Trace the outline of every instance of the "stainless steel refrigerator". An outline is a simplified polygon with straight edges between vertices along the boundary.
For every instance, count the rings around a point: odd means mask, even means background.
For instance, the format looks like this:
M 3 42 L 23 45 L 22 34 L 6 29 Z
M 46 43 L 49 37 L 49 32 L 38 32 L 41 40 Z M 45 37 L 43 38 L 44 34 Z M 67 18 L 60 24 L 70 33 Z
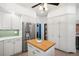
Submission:
M 24 42 L 31 39 L 33 39 L 35 38 L 35 24 L 30 23 L 22 22 L 22 50 L 23 52 L 28 51 L 27 45 L 28 44 Z M 27 32 L 29 35 L 29 37 L 27 37 Z

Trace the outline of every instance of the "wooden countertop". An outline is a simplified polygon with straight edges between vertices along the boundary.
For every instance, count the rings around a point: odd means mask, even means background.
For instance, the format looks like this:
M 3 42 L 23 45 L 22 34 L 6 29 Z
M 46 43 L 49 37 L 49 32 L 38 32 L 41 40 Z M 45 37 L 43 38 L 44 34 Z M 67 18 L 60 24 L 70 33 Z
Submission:
M 44 40 L 40 43 L 37 42 L 37 39 L 31 39 L 33 40 L 28 40 L 24 43 L 28 43 L 44 51 L 46 51 L 50 48 L 55 45 L 55 42 L 50 40 Z

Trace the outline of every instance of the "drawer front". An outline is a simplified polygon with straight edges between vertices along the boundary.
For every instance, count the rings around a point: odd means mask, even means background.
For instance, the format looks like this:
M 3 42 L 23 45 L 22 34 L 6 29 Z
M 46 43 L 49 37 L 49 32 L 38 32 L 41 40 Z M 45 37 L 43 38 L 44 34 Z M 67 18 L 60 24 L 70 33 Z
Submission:
M 31 55 L 35 55 L 36 56 L 41 54 L 42 52 L 37 48 L 29 44 L 28 45 L 28 53 L 29 51 L 28 55 L 30 52 Z

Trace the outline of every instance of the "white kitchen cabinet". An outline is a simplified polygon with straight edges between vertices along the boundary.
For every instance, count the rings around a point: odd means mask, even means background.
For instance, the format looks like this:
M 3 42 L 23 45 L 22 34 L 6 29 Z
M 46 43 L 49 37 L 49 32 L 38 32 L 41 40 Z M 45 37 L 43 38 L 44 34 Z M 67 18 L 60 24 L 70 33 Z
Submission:
M 59 37 L 59 24 L 57 23 L 55 24 L 53 24 L 52 28 L 53 30 L 52 31 L 53 39 L 56 43 L 55 47 L 58 48 L 59 48 L 59 40 L 60 42 Z
M 59 49 L 59 25 L 58 21 L 57 21 L 53 19 L 54 22 L 50 21 L 51 23 L 46 24 L 48 25 L 48 39 L 52 40 L 56 42 L 55 48 Z
M 23 21 L 22 17 L 19 17 L 19 30 L 23 31 L 22 30 L 22 19 Z
M 0 13 L 0 29 L 2 29 L 2 25 L 3 19 L 3 15 L 4 14 Z
M 54 52 L 55 54 L 54 46 L 50 48 L 46 51 L 43 51 L 38 48 L 35 48 L 37 47 L 30 45 L 32 44 L 28 44 L 28 56 L 54 56 L 55 55 Z
M 0 41 L 0 56 L 3 56 L 4 54 L 4 46 L 3 41 Z
M 62 17 L 60 17 L 59 20 L 60 20 L 58 24 L 59 25 L 58 29 L 59 27 L 59 48 L 58 49 L 65 51 L 67 50 L 67 43 L 66 45 L 68 38 L 67 37 L 67 33 L 68 29 L 67 31 L 68 27 L 67 29 L 68 25 L 66 19 L 65 21 L 66 17 L 64 16 Z
M 22 52 L 22 39 L 20 38 L 15 38 L 14 50 L 15 54 Z
M 68 43 L 68 51 L 73 52 L 71 51 L 76 52 L 76 44 L 75 46 L 76 42 L 76 24 L 69 24 L 69 26 L 68 30 L 70 30 L 68 34 L 68 40 L 69 38 Z M 74 28 L 75 28 L 75 29 L 74 30 Z M 72 29 L 73 29 L 73 30 L 72 31 Z
M 3 19 L 2 24 L 2 28 L 5 29 L 11 29 L 11 16 L 9 14 L 4 14 L 3 17 L 2 21 Z
M 67 24 L 61 23 L 62 24 L 58 24 L 60 25 L 59 28 L 59 49 L 65 51 L 67 50 L 67 39 L 68 41 L 67 34 Z
M 8 39 L 10 40 L 5 40 L 4 43 L 4 56 L 9 56 L 14 54 L 14 40 L 12 39 Z
M 73 15 L 67 15 L 67 16 L 62 18 L 59 25 L 59 30 L 60 34 L 59 32 L 60 38 L 59 36 L 60 40 L 60 45 L 59 43 L 60 47 L 59 49 L 67 52 L 76 52 L 75 39 L 75 35 L 76 31 L 74 30 L 76 30 L 75 26 L 76 26 L 75 22 L 74 17 Z
M 22 30 L 22 20 L 20 16 L 10 14 L 6 13 L 0 13 L 0 29 L 17 29 Z
M 55 48 L 59 49 L 63 51 L 70 52 L 76 52 L 75 39 L 75 34 L 76 36 L 75 32 L 76 34 L 75 28 L 76 30 L 75 26 L 76 26 L 74 17 L 75 19 L 75 16 L 73 15 L 62 15 L 64 16 L 60 16 L 50 19 L 48 22 L 48 39 L 52 39 L 53 40 L 57 43 L 56 44 Z M 59 21 L 58 22 L 58 23 L 55 22 Z M 55 25 L 55 23 L 56 23 L 56 24 Z
M 8 39 L 4 40 L 4 50 L 3 48 L 4 52 L 4 56 L 8 56 L 16 54 L 22 52 L 22 38 L 14 38 L 12 39 Z
M 12 19 L 12 29 L 21 29 L 19 28 L 23 25 L 21 25 L 21 21 L 19 17 L 17 16 L 13 16 Z

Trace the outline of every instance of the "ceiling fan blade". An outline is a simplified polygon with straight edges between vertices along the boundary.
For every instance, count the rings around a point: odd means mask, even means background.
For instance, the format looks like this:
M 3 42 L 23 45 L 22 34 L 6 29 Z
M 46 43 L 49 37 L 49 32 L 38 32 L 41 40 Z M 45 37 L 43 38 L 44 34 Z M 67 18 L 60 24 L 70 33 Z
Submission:
M 31 7 L 34 8 L 42 3 L 39 3 Z
M 47 4 L 58 6 L 60 4 L 58 3 L 49 3 Z

